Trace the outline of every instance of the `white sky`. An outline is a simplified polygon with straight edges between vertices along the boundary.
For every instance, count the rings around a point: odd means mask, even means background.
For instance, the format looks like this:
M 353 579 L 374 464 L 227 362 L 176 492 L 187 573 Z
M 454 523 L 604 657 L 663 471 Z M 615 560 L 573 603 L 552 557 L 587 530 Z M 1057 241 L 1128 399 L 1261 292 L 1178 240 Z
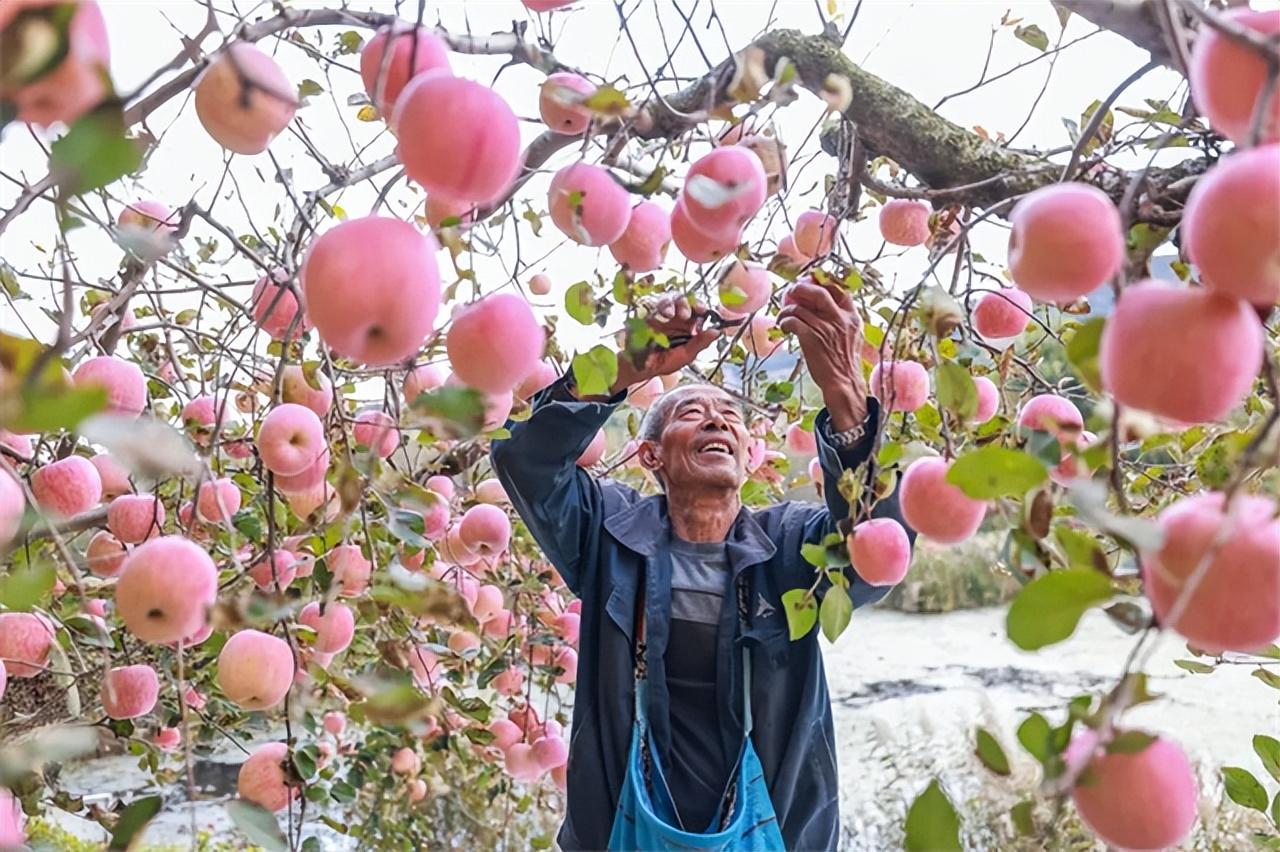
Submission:
M 865 0 L 845 51 L 869 70 L 929 103 L 978 81 L 991 31 L 1006 10 L 1057 39 L 1060 25 L 1050 3 Z M 131 198 L 154 197 L 176 207 L 194 197 L 238 233 L 248 232 L 246 208 L 264 232 L 279 204 L 277 227 L 283 233 L 293 218 L 268 156 L 236 157 L 232 167 L 244 202 L 243 209 L 229 183 L 214 199 L 225 153 L 203 132 L 187 99 L 179 97 L 153 115 L 147 125 L 162 141 L 138 182 L 126 181 L 108 187 L 110 218 Z M 629 45 L 620 35 L 613 2 L 585 0 L 569 13 L 531 17 L 517 0 L 428 3 L 427 20 L 459 32 L 485 33 L 510 29 L 512 21 L 530 20 L 531 34 L 549 26 L 558 58 L 591 73 L 635 85 L 645 81 Z M 1061 53 L 1040 107 L 1018 139 L 1017 146 L 1049 148 L 1069 143 L 1062 116 L 1078 120 L 1083 109 L 1147 60 L 1145 54 L 1118 37 L 1103 32 Z M 294 83 L 312 77 L 327 89 L 300 112 L 298 119 L 332 162 L 354 163 L 351 136 L 359 147 L 372 142 L 360 162 L 370 162 L 392 151 L 393 140 L 380 123 L 358 123 L 345 98 L 362 90 L 359 75 L 341 68 L 323 69 L 295 46 L 269 41 L 262 46 L 276 54 Z M 197 32 L 204 18 L 202 5 L 184 1 L 102 0 L 112 43 L 112 71 L 119 90 L 129 91 L 180 50 L 179 34 Z M 941 113 L 964 126 L 982 125 L 991 133 L 1012 133 L 1025 117 L 1050 67 L 1047 59 L 944 105 Z M 563 289 L 599 269 L 609 278 L 616 268 L 608 252 L 578 246 L 565 240 L 547 219 L 541 240 L 522 227 L 521 253 L 526 262 L 547 256 L 520 276 L 522 281 L 537 271 L 549 271 L 558 286 L 544 304 L 561 306 Z M 822 113 L 818 100 L 806 94 L 778 115 L 778 132 L 800 159 L 793 168 L 786 204 L 791 216 L 820 202 L 821 176 L 834 171 L 834 161 L 822 154 L 800 169 L 817 144 L 800 145 Z M 769 25 L 770 8 L 778 24 L 817 33 L 823 23 L 813 0 L 721 0 L 716 5 L 729 45 L 738 50 Z M 56 233 L 50 204 L 39 202 L 4 234 L 0 256 L 20 271 L 39 272 Z M 633 33 L 650 68 L 666 58 L 654 21 L 660 16 L 671 39 L 684 27 L 670 0 L 654 0 L 632 17 Z M 496 86 L 522 118 L 526 142 L 540 133 L 536 102 L 540 74 L 520 65 L 503 71 Z M 85 277 L 111 278 L 121 255 L 106 233 L 91 227 L 72 232 L 70 242 Z M 11 125 L 0 145 L 0 170 L 33 181 L 44 174 L 44 156 L 26 128 Z M 270 150 L 292 174 L 298 194 L 327 183 L 296 137 L 286 134 Z M 509 285 L 514 242 L 509 224 L 499 237 L 498 258 L 478 258 L 476 266 L 483 290 Z M 704 50 L 714 63 L 728 54 L 718 26 L 708 24 L 709 0 L 676 0 L 691 17 Z M 1121 97 L 1120 105 L 1142 106 L 1142 97 L 1164 99 L 1179 91 L 1180 77 L 1160 68 Z M 997 35 L 989 65 L 993 74 L 1036 56 L 1038 51 L 1016 39 L 1010 26 Z M 924 249 L 912 249 L 900 260 L 880 261 L 876 267 L 905 286 L 915 282 L 925 262 Z M 372 186 L 366 183 L 329 198 L 354 217 L 366 214 L 389 171 Z M 873 215 L 844 229 L 858 257 L 873 257 L 881 246 Z M 257 274 L 221 241 L 214 280 L 251 281 Z M 503 58 L 453 56 L 454 72 L 489 83 Z M 688 37 L 671 64 L 677 75 L 693 78 L 708 68 Z M 975 233 L 978 249 L 991 259 L 1002 259 L 1006 236 L 998 224 Z M 566 317 L 560 324 L 565 349 L 592 344 L 599 329 L 580 330 Z M 401 184 L 391 195 L 397 215 L 422 199 Z M 545 178 L 531 182 L 521 194 L 538 209 L 545 208 Z M 20 312 L 41 335 L 51 335 L 52 325 L 24 301 Z M 1067 41 L 1092 31 L 1092 24 L 1073 16 L 1064 34 Z M 0 182 L 0 206 L 10 207 L 17 189 L 7 181 Z M 193 236 L 218 236 L 198 225 L 183 245 L 191 255 L 198 249 Z M 6 304 L 0 328 L 16 331 L 22 327 Z M 560 167 L 578 155 L 571 146 L 548 165 Z M 446 286 L 451 279 L 446 254 L 439 255 Z M 326 51 L 343 27 L 325 30 Z M 852 0 L 837 0 L 840 15 L 853 11 Z M 271 6 L 259 3 L 252 18 L 271 15 Z M 667 263 L 684 265 L 673 246 Z M 413 16 L 417 3 L 406 2 L 403 14 Z M 372 3 L 373 9 L 391 11 L 391 3 Z M 291 8 L 308 8 L 319 3 L 291 2 Z M 180 297 L 166 301 L 166 307 L 182 307 Z M 229 291 L 246 300 L 247 287 Z M 219 42 L 212 36 L 202 46 L 213 49 Z M 353 69 L 357 56 L 342 58 Z M 47 283 L 40 303 L 49 304 Z M 90 205 L 103 216 L 101 200 Z M 235 3 L 243 13 L 251 4 Z

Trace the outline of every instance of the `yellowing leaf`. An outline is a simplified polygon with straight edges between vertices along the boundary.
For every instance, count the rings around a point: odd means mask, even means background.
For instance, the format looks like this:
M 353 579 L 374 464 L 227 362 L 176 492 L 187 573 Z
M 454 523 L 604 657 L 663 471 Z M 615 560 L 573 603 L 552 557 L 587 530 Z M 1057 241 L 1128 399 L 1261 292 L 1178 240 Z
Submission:
M 606 85 L 597 88 L 595 92 L 583 99 L 582 105 L 593 113 L 610 117 L 618 117 L 623 115 L 631 109 L 631 103 L 625 95 L 617 89 L 611 86 Z
M 372 104 L 366 104 L 359 109 L 356 114 L 357 121 L 366 122 L 372 122 L 376 121 L 381 117 L 378 111 Z

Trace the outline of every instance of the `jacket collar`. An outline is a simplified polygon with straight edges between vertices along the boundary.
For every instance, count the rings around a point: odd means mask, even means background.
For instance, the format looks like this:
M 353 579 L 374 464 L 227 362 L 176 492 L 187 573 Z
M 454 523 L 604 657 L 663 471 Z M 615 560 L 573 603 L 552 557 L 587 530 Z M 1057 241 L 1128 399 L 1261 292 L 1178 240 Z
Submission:
M 648 557 L 654 556 L 660 548 L 668 545 L 671 535 L 665 495 L 657 494 L 643 498 L 625 509 L 607 518 L 604 523 L 605 529 L 622 544 L 632 550 Z M 735 574 L 747 566 L 767 561 L 776 553 L 776 547 L 748 508 L 742 506 L 726 539 L 728 561 Z

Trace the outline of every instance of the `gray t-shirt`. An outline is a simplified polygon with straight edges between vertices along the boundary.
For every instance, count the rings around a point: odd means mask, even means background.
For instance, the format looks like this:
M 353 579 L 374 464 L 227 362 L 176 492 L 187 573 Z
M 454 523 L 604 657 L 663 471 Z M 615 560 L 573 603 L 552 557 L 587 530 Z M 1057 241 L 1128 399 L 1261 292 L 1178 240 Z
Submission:
M 664 660 L 670 701 L 670 722 L 672 741 L 668 783 L 685 831 L 701 832 L 709 829 L 737 754 L 727 756 L 722 745 L 717 697 L 717 653 L 720 614 L 730 579 L 725 543 L 691 543 L 672 537 L 672 622 Z

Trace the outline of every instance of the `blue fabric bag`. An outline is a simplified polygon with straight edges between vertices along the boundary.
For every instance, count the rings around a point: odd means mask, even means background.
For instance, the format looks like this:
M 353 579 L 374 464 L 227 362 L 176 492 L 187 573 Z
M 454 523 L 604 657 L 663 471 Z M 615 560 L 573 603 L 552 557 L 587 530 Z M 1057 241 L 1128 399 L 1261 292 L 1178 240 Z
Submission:
M 720 814 L 729 813 L 717 830 L 699 833 L 683 830 L 673 803 L 658 753 L 647 720 L 648 685 L 644 664 L 644 618 L 641 610 L 636 655 L 635 716 L 626 774 L 609 841 L 609 852 L 665 852 L 669 850 L 716 850 L 720 852 L 774 852 L 785 848 L 762 768 L 751 742 L 752 718 L 750 697 L 751 669 L 749 649 L 743 646 L 743 706 L 744 732 L 737 762 L 720 809 Z M 741 619 L 743 602 L 740 588 L 739 609 Z

